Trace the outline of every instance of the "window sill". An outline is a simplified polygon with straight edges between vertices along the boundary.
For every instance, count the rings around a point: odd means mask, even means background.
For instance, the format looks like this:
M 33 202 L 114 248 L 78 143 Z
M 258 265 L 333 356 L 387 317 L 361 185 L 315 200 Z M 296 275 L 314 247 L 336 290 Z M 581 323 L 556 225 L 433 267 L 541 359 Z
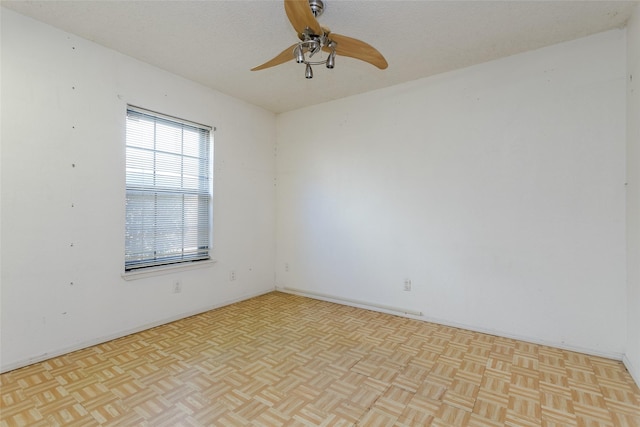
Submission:
M 135 271 L 122 273 L 121 276 L 125 281 L 130 281 L 173 273 L 182 271 L 198 269 L 211 267 L 212 265 L 216 263 L 216 260 L 212 259 L 208 260 L 189 263 L 147 268 L 141 271 Z

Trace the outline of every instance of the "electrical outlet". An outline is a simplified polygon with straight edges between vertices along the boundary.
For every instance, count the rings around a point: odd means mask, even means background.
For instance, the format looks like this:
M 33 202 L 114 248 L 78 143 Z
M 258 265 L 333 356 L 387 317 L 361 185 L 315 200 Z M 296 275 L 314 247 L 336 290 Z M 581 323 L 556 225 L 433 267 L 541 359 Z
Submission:
M 236 272 L 235 270 L 231 270 L 229 276 L 230 281 L 235 281 L 236 279 Z
M 404 282 L 404 291 L 411 291 L 412 287 L 412 284 L 410 279 L 405 279 Z
M 285 263 L 284 267 L 285 271 L 285 272 L 289 272 L 290 269 L 289 264 L 290 263 Z
M 182 285 L 180 280 L 178 280 L 174 282 L 173 291 L 173 293 L 181 293 L 182 289 Z

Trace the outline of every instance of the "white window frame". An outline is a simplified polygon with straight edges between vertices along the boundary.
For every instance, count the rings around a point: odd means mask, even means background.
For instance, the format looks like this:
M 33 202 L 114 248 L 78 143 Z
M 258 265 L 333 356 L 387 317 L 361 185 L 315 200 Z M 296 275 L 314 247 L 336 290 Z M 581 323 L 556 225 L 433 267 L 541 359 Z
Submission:
M 123 277 L 128 280 L 180 269 L 205 267 L 213 262 L 211 257 L 213 237 L 213 127 L 163 114 L 127 104 L 127 133 L 125 137 L 126 187 L 127 198 L 125 226 L 125 261 Z M 170 140 L 179 145 L 179 154 L 177 148 L 166 150 L 160 149 L 160 129 L 180 132 L 179 140 Z M 129 132 L 136 132 L 135 128 L 130 129 L 132 117 L 144 121 L 153 128 L 153 134 L 144 133 L 145 141 L 135 139 Z M 187 152 L 197 150 L 198 155 L 185 154 L 185 146 Z M 200 226 L 206 216 L 206 232 Z M 189 137 L 197 139 L 197 143 L 188 144 Z M 181 210 L 181 215 L 174 216 L 172 210 Z M 176 222 L 182 224 L 176 227 L 171 224 Z M 161 158 L 167 160 L 162 167 Z M 170 207 L 163 210 L 162 203 Z M 191 173 L 187 172 L 191 163 Z M 164 216 L 169 211 L 172 216 Z M 140 222 L 134 218 L 143 218 Z

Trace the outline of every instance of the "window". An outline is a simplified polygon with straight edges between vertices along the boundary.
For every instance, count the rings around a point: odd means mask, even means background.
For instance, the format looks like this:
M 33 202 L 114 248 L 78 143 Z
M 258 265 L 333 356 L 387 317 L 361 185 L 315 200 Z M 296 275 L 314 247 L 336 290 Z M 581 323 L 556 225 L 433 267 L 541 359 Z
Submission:
M 129 106 L 126 119 L 126 219 L 125 242 L 125 272 L 150 267 L 205 260 L 209 259 L 211 220 L 211 128 Z

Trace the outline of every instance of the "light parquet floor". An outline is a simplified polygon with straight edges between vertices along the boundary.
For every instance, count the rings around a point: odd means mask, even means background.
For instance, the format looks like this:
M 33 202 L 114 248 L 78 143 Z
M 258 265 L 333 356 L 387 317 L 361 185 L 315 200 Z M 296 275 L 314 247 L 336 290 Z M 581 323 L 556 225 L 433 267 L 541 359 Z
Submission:
M 540 426 L 640 426 L 640 391 L 620 362 L 484 334 L 275 292 L 36 364 L 1 375 L 0 426 L 315 426 L 512 426 L 517 427 Z

